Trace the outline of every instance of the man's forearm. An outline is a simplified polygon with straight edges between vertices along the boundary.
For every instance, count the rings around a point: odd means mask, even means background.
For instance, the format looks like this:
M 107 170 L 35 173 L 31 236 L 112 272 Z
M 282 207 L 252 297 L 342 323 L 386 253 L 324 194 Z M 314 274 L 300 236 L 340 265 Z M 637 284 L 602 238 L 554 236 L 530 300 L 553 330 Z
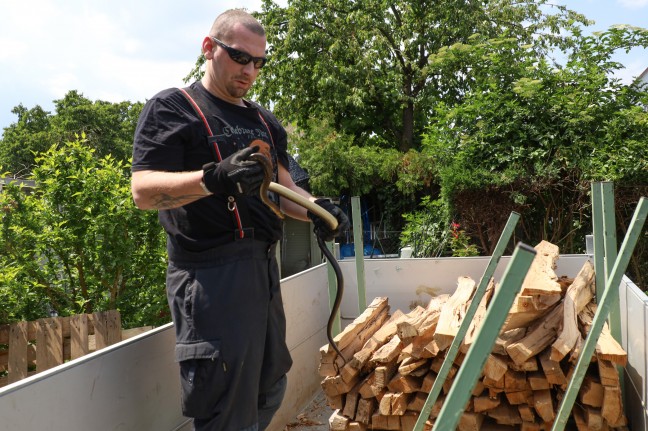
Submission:
M 140 171 L 133 172 L 131 186 L 133 198 L 137 207 L 144 210 L 149 209 L 168 209 L 177 208 L 195 201 L 209 195 L 200 185 L 202 179 L 202 171 L 182 172 Z

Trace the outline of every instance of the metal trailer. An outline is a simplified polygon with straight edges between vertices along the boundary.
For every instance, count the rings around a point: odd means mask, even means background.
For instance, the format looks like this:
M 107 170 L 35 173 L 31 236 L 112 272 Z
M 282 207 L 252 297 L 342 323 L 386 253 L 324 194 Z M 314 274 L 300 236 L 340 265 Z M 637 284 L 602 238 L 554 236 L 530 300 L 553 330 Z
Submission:
M 183 431 L 192 429 L 189 422 L 180 412 L 178 367 L 173 358 L 174 332 L 171 325 L 166 325 L 141 335 L 46 371 L 0 389 L 0 431 L 30 431 L 46 429 L 66 431 L 86 430 Z M 320 378 L 318 374 L 319 348 L 327 343 L 326 327 L 329 311 L 329 297 L 326 265 L 321 265 L 282 280 L 282 288 L 288 323 L 287 337 L 294 364 L 288 376 L 288 388 L 284 403 L 270 426 L 271 431 L 283 430 L 320 392 Z M 368 259 L 364 261 L 365 296 L 368 301 L 379 296 L 387 296 L 392 311 L 399 309 L 406 312 L 415 304 L 428 302 L 431 294 L 453 293 L 458 277 L 465 275 L 479 281 L 488 262 L 488 257 L 469 258 L 405 259 Z M 648 362 L 646 348 L 648 337 L 648 297 L 624 276 L 619 286 L 622 344 L 628 354 L 628 364 L 625 368 L 625 408 L 631 430 L 648 430 Z M 346 288 L 341 307 L 342 326 L 350 322 L 359 314 L 356 263 L 343 259 L 340 263 L 344 275 Z M 555 274 L 574 277 L 589 255 L 562 255 Z M 499 280 L 510 258 L 505 256 L 499 262 L 494 277 Z

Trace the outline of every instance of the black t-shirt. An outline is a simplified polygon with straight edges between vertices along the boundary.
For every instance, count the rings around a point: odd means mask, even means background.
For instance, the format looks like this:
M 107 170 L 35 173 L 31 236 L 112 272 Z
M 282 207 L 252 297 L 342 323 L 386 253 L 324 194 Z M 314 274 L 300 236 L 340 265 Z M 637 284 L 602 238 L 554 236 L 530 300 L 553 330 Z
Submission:
M 215 160 L 215 155 L 208 142 L 208 131 L 202 120 L 178 88 L 161 91 L 146 103 L 140 116 L 135 133 L 134 142 L 132 171 L 150 170 L 176 172 L 201 170 L 204 164 Z M 190 92 L 197 94 L 200 98 L 195 98 L 207 119 L 214 137 L 210 139 L 211 145 L 217 141 L 223 158 L 239 149 L 249 146 L 253 141 L 255 145 L 260 144 L 262 152 L 269 153 L 275 167 L 275 182 L 277 161 L 287 168 L 288 164 L 286 131 L 272 113 L 256 104 L 246 101 L 247 107 L 230 104 L 210 94 L 199 81 L 190 86 Z M 159 221 L 175 244 L 189 251 L 202 251 L 234 241 L 237 226 L 228 207 L 228 196 L 224 194 L 214 194 L 178 208 L 159 211 Z M 282 221 L 257 197 L 235 196 L 240 208 L 244 204 L 248 211 L 241 210 L 244 228 L 254 227 L 254 239 L 270 242 L 280 240 L 282 232 Z

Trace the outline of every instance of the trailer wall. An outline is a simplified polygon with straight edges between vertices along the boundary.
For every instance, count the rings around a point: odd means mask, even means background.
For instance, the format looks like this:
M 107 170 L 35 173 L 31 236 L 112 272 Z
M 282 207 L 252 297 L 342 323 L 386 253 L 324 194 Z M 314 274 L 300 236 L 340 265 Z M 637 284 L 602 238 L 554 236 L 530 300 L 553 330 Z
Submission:
M 179 381 L 177 365 L 173 363 L 174 351 L 174 330 L 169 324 L 54 368 L 0 389 L 0 431 L 64 430 L 69 431 L 84 430 L 175 430 L 185 421 L 179 411 Z
M 180 408 L 180 388 L 178 367 L 174 360 L 174 327 L 169 324 L 7 386 L 0 390 L 0 431 L 66 430 L 175 431 L 191 430 L 189 420 L 183 417 Z M 288 377 L 288 387 L 284 402 L 268 430 L 283 430 L 286 423 L 294 418 L 313 398 L 319 389 L 320 380 L 317 370 L 319 359 L 319 348 L 326 343 L 326 324 L 329 313 L 326 268 L 322 265 L 282 281 L 282 292 L 287 318 L 287 340 L 294 363 Z
M 462 258 L 422 258 L 400 259 L 365 259 L 365 270 L 366 302 L 370 303 L 374 297 L 388 297 L 392 313 L 397 309 L 407 313 L 418 304 L 427 304 L 432 296 L 454 293 L 459 276 L 468 276 L 479 282 L 489 261 L 489 257 L 464 257 Z M 355 261 L 346 259 L 339 262 L 344 276 L 345 291 L 341 307 L 341 315 L 344 320 L 353 319 L 359 315 Z M 561 255 L 557 263 L 556 275 L 575 276 L 587 259 L 586 255 Z M 495 280 L 501 280 L 511 256 L 502 256 L 494 275 Z
M 174 333 L 172 325 L 167 325 L 0 389 L 0 431 L 30 431 L 39 429 L 80 430 L 186 431 L 191 427 L 180 412 L 178 368 L 173 359 Z M 322 265 L 282 280 L 282 292 L 287 318 L 287 339 L 294 363 L 288 377 L 288 388 L 284 402 L 268 430 L 279 431 L 310 403 L 321 387 L 318 372 L 319 348 L 327 343 L 326 326 L 329 314 L 329 301 L 326 266 Z M 399 309 L 405 312 L 418 303 L 426 304 L 432 295 L 452 293 L 456 285 L 457 277 L 467 275 L 479 280 L 488 262 L 487 258 L 442 258 L 438 259 L 366 259 L 365 264 L 366 294 L 367 303 L 377 296 L 388 296 L 392 312 Z M 647 390 L 648 297 L 625 277 L 620 286 L 623 344 L 629 356 L 625 374 L 626 410 L 631 430 L 648 430 Z M 344 325 L 359 315 L 355 266 L 354 261 L 341 261 L 346 287 L 341 307 Z M 556 271 L 557 275 L 575 276 L 587 257 L 582 255 L 560 257 Z M 503 256 L 495 275 L 499 280 L 509 259 Z
M 648 352 L 646 348 L 648 344 L 648 297 L 631 280 L 624 276 L 619 289 L 620 296 L 622 339 L 622 344 L 628 355 L 628 363 L 625 369 L 625 409 L 631 430 L 648 430 Z

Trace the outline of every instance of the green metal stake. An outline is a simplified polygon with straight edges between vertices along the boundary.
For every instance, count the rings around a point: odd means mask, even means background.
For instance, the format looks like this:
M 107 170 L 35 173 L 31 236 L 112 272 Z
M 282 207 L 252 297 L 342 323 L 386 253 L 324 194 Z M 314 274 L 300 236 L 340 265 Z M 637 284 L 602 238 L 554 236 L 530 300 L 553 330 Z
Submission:
M 610 310 L 618 301 L 618 288 L 644 224 L 648 213 L 648 200 L 643 196 L 639 202 L 615 263 L 606 284 L 604 293 L 599 299 L 597 310 L 593 319 L 590 330 L 582 347 L 581 352 L 558 412 L 551 431 L 562 431 L 565 427 L 581 385 L 588 368 L 599 337 Z
M 605 256 L 604 254 L 606 280 L 610 276 L 613 265 L 617 258 L 617 248 L 616 227 L 615 212 L 614 187 L 612 182 L 600 182 L 602 199 L 604 242 Z
M 616 225 L 615 210 L 614 187 L 613 182 L 602 182 L 600 184 L 602 199 L 604 246 L 604 253 L 605 282 L 610 278 L 613 265 L 617 259 L 617 246 Z M 617 298 L 615 305 L 610 308 L 608 321 L 611 334 L 616 341 L 622 343 L 621 318 L 620 304 Z M 624 371 L 622 366 L 618 365 L 616 366 L 620 379 L 620 385 L 622 396 L 625 402 L 625 386 L 623 376 Z
M 352 215 L 353 221 L 354 243 L 356 269 L 357 277 L 358 299 L 358 305 L 360 314 L 367 308 L 366 297 L 364 258 L 364 248 L 363 235 L 362 218 L 360 198 L 356 196 L 352 197 Z
M 425 422 L 429 417 L 432 409 L 440 393 L 444 383 L 455 359 L 461 343 L 465 336 L 469 328 L 475 313 L 490 281 L 512 235 L 520 217 L 518 213 L 512 212 L 499 239 L 494 251 L 484 272 L 479 285 L 476 290 L 470 305 L 464 317 L 457 334 L 454 339 L 448 351 L 429 394 L 418 418 L 413 431 L 420 431 L 423 429 Z
M 613 265 L 617 258 L 617 248 L 616 225 L 615 212 L 614 191 L 612 182 L 602 182 L 601 186 L 603 205 L 604 248 L 605 250 L 604 260 L 605 264 L 605 281 L 610 277 Z M 611 333 L 618 342 L 621 342 L 621 316 L 618 301 L 616 306 L 610 308 L 609 324 Z
M 616 228 L 614 208 L 614 194 L 612 182 L 592 182 L 592 206 L 594 249 L 594 261 L 596 292 L 597 302 L 601 298 L 605 290 L 605 286 L 610 275 L 613 263 L 617 258 Z M 620 311 L 617 305 L 610 313 L 610 332 L 616 340 L 621 343 Z M 619 366 L 617 368 L 620 378 L 622 394 L 625 394 L 623 379 L 623 368 Z
M 520 289 L 537 251 L 524 243 L 518 243 L 504 274 L 500 288 L 495 293 L 489 305 L 482 325 L 479 329 L 474 343 L 470 347 L 434 424 L 433 430 L 455 430 L 458 423 L 487 359 L 488 354 L 492 349 L 507 315 L 503 310 L 509 310 Z
M 594 182 L 591 184 L 592 204 L 592 213 L 594 245 L 594 254 L 593 254 L 595 274 L 597 274 L 595 282 L 596 288 L 596 297 L 601 298 L 605 289 L 606 274 L 605 267 L 605 254 L 603 212 L 603 203 L 601 182 Z

